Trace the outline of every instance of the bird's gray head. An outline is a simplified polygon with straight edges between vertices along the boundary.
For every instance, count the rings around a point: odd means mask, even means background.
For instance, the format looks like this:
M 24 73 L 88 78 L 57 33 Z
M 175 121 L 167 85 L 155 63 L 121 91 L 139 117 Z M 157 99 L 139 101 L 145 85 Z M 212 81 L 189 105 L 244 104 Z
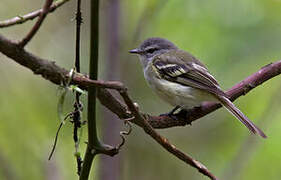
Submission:
M 149 61 L 153 59 L 154 56 L 162 54 L 167 52 L 170 50 L 177 49 L 177 47 L 171 42 L 165 39 L 161 38 L 148 38 L 150 39 L 146 39 L 138 48 L 128 51 L 131 53 L 134 53 L 139 55 L 143 65 L 146 66 L 146 65 Z

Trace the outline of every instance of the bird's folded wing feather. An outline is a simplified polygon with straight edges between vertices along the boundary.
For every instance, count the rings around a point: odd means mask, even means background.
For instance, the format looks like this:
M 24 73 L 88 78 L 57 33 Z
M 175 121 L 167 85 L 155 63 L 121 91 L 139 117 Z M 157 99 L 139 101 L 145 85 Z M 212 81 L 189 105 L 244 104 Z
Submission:
M 175 55 L 171 54 L 167 55 L 168 54 L 163 54 L 154 58 L 153 61 L 153 65 L 157 70 L 158 72 L 164 79 L 184 85 L 200 89 L 205 90 L 213 94 L 218 95 L 226 96 L 224 92 L 220 88 L 218 83 L 212 75 L 208 71 L 202 63 L 201 63 L 195 58 L 191 55 L 183 51 L 179 52 L 178 50 Z

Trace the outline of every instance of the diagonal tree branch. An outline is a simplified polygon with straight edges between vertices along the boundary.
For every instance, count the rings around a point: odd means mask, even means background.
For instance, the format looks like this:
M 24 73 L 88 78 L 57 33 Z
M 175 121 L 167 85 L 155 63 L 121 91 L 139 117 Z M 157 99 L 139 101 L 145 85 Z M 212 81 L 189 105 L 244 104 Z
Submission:
M 145 119 L 139 112 L 130 98 L 127 92 L 128 91 L 121 91 L 120 94 L 123 98 L 125 102 L 135 118 L 133 119 L 136 121 L 140 124 L 144 131 L 148 134 L 156 141 L 165 149 L 169 152 L 174 155 L 178 158 L 191 166 L 195 168 L 201 173 L 213 180 L 218 180 L 205 166 L 198 161 L 197 161 L 190 156 L 182 152 L 173 145 L 169 143 L 167 139 L 163 137 L 154 130 L 153 128 Z
M 0 22 L 0 28 L 9 27 L 13 25 L 21 24 L 29 20 L 32 20 L 40 15 L 41 12 L 42 14 L 43 9 L 38 9 L 40 10 L 37 10 L 22 16 L 17 16 L 10 19 L 5 20 L 1 21 Z M 70 0 L 57 0 L 50 6 L 49 13 L 54 11 L 59 7 L 63 5 L 65 3 L 69 1 Z
M 43 7 L 42 12 L 40 12 L 39 17 L 37 21 L 30 31 L 29 32 L 18 44 L 20 47 L 24 48 L 24 47 L 33 37 L 37 32 L 39 29 L 45 18 L 49 11 L 49 9 L 53 1 L 54 0 L 45 0 L 45 3 Z

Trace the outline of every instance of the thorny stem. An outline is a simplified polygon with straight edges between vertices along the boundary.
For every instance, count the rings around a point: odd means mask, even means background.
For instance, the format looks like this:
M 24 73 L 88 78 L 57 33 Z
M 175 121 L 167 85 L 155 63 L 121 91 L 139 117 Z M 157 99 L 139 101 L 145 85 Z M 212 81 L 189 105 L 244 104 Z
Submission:
M 75 99 L 74 107 L 73 122 L 74 125 L 73 130 L 73 138 L 75 145 L 75 154 L 77 165 L 77 171 L 78 175 L 80 175 L 82 167 L 82 160 L 80 156 L 80 153 L 78 153 L 79 148 L 79 144 L 78 129 L 81 128 L 81 121 L 82 105 L 80 102 L 80 95 L 82 94 L 76 91 L 75 94 L 76 98 Z M 77 0 L 77 4 L 76 21 L 76 53 L 75 64 L 75 68 L 78 73 L 80 73 L 80 33 L 82 20 L 81 7 L 81 0 Z

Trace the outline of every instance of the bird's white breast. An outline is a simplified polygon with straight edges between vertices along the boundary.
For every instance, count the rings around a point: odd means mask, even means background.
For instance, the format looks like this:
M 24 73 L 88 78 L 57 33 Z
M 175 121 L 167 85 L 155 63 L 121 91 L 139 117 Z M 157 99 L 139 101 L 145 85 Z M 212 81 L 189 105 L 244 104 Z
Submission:
M 165 101 L 174 106 L 180 106 L 187 109 L 195 106 L 199 106 L 203 101 L 215 101 L 215 98 L 214 98 L 208 93 L 202 90 L 183 85 L 160 78 L 156 71 L 152 70 L 153 66 L 149 65 L 144 69 L 144 75 L 146 80 L 156 93 L 158 95 Z

